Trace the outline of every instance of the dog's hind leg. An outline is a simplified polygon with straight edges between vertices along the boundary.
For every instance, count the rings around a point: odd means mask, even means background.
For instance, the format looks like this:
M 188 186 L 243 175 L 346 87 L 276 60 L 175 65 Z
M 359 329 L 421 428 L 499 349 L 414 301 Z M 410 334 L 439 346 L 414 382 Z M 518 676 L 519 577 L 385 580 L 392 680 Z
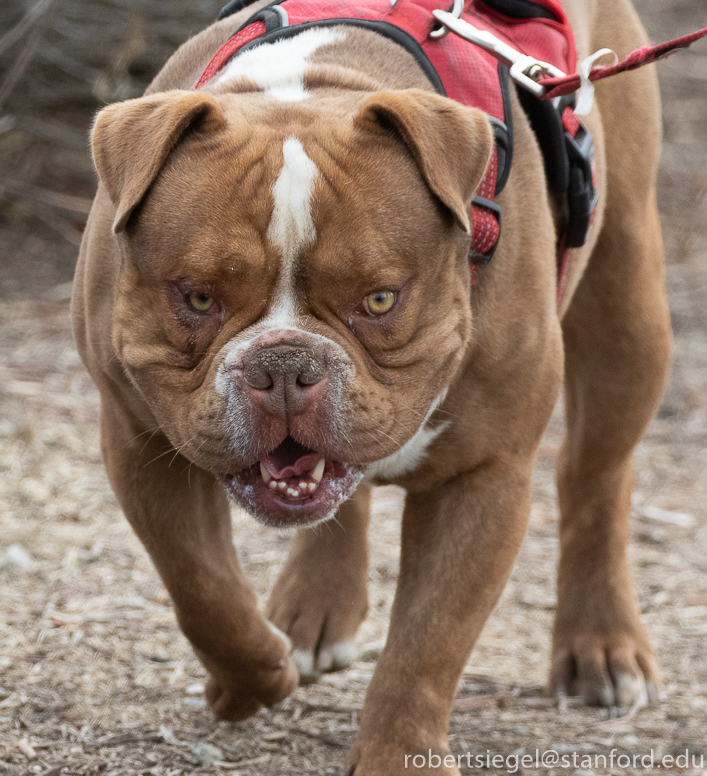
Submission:
M 367 612 L 368 541 L 367 537 L 371 487 L 361 484 L 352 498 L 340 507 L 336 519 L 315 527 L 301 529 L 297 532 L 290 555 L 276 583 L 266 610 L 268 618 L 291 638 L 293 643 L 293 658 L 298 667 L 301 683 L 315 681 L 322 673 L 348 667 L 356 656 L 354 637 Z
M 558 475 L 561 551 L 558 579 L 558 605 L 554 629 L 551 686 L 554 691 L 582 694 L 588 703 L 606 705 L 640 704 L 656 696 L 657 668 L 630 579 L 627 558 L 632 482 L 632 451 L 645 430 L 661 393 L 669 358 L 671 334 L 664 284 L 664 257 L 656 199 L 656 174 L 660 144 L 659 99 L 653 74 L 642 71 L 605 83 L 600 93 L 608 171 L 607 203 L 600 235 L 587 268 L 562 323 L 565 345 L 567 436 L 560 457 Z

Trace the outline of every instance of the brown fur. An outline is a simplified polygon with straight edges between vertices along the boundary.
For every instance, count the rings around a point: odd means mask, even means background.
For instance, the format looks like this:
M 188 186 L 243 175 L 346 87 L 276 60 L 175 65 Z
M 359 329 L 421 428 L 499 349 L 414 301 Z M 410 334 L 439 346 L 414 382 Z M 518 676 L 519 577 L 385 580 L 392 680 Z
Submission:
M 148 550 L 174 601 L 180 625 L 210 674 L 207 696 L 217 716 L 240 720 L 288 695 L 298 680 L 285 643 L 271 632 L 237 563 L 226 496 L 219 480 L 234 467 L 250 465 L 258 451 L 233 451 L 218 430 L 225 421 L 213 386 L 219 349 L 263 316 L 277 279 L 279 258 L 264 238 L 272 211 L 270 187 L 281 165 L 282 140 L 295 133 L 323 175 L 312 205 L 318 240 L 296 276 L 308 329 L 337 343 L 355 367 L 348 440 L 335 436 L 325 414 L 307 418 L 300 430 L 338 456 L 355 454 L 360 465 L 391 455 L 414 433 L 432 400 L 446 384 L 450 392 L 430 423 L 450 422 L 417 470 L 393 480 L 407 489 L 399 580 L 388 639 L 369 689 L 357 741 L 349 756 L 357 776 L 402 776 L 405 754 L 445 752 L 448 718 L 459 675 L 506 581 L 526 528 L 536 450 L 565 376 L 568 431 L 560 462 L 561 550 L 551 683 L 554 692 L 581 693 L 589 703 L 626 704 L 656 693 L 657 669 L 631 587 L 626 557 L 632 450 L 646 427 L 662 386 L 671 344 L 655 183 L 660 141 L 660 108 L 655 76 L 650 68 L 599 83 L 596 106 L 587 122 L 595 138 L 601 199 L 590 244 L 577 252 L 563 310 L 555 310 L 555 220 L 549 201 L 538 146 L 515 99 L 515 163 L 501 200 L 504 233 L 496 255 L 472 289 L 468 277 L 468 207 L 490 151 L 490 133 L 483 115 L 435 96 L 411 57 L 369 31 L 350 31 L 345 42 L 318 51 L 306 82 L 314 97 L 293 105 L 271 102 L 256 91 L 196 93 L 189 91 L 213 53 L 244 16 L 219 22 L 179 49 L 144 97 L 104 109 L 93 128 L 93 150 L 101 182 L 81 250 L 72 308 L 79 351 L 101 392 L 102 449 L 111 483 L 130 522 Z M 313 652 L 352 638 L 366 613 L 368 486 L 362 486 L 328 531 L 299 531 L 267 608 L 267 617 L 289 635 L 296 648 Z M 581 58 L 606 45 L 623 57 L 646 40 L 629 0 L 566 0 Z M 207 289 L 218 289 L 228 314 L 196 328 L 183 321 L 164 282 L 196 276 Z M 403 282 L 407 297 L 389 323 L 347 325 L 349 311 L 372 289 Z M 257 415 L 261 453 L 283 438 L 281 421 Z

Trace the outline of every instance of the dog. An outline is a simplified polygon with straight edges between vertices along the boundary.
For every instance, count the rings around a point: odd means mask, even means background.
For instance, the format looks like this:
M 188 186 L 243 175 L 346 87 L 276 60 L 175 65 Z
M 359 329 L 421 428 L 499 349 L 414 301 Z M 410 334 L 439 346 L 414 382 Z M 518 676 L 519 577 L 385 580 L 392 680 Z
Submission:
M 494 130 L 487 114 L 435 93 L 427 75 L 403 47 L 369 29 L 341 25 L 306 31 L 254 49 L 248 65 L 193 89 L 213 56 L 263 1 L 213 24 L 179 48 L 141 98 L 107 106 L 96 117 L 90 141 L 100 183 L 79 254 L 72 307 L 77 348 L 101 395 L 101 449 L 112 488 L 172 597 L 180 627 L 208 672 L 207 700 L 219 719 L 241 720 L 287 697 L 298 683 L 349 665 L 355 656 L 354 637 L 367 612 L 367 530 L 371 486 L 391 482 L 406 489 L 399 579 L 387 641 L 371 681 L 348 767 L 357 776 L 394 776 L 405 772 L 405 755 L 448 752 L 447 725 L 457 682 L 485 621 L 499 598 L 525 533 L 531 502 L 531 478 L 540 440 L 564 382 L 567 434 L 558 462 L 561 555 L 549 686 L 554 693 L 580 694 L 590 705 L 639 705 L 655 700 L 659 683 L 657 663 L 639 614 L 626 557 L 632 476 L 631 457 L 661 394 L 671 343 L 656 192 L 661 126 L 657 80 L 650 68 L 601 82 L 585 124 L 594 140 L 598 200 L 589 239 L 574 251 L 561 304 L 556 301 L 556 248 L 565 213 L 550 194 L 538 141 L 513 89 L 514 158 L 500 203 L 504 228 L 493 260 L 469 277 L 470 209 L 493 152 Z M 264 524 L 297 528 L 293 546 L 263 615 L 237 561 L 231 533 L 230 501 L 236 501 Z M 580 59 L 605 46 L 624 56 L 647 40 L 630 0 L 564 0 Z M 307 528 L 335 516 L 328 531 Z M 459 774 L 447 761 L 433 773 Z

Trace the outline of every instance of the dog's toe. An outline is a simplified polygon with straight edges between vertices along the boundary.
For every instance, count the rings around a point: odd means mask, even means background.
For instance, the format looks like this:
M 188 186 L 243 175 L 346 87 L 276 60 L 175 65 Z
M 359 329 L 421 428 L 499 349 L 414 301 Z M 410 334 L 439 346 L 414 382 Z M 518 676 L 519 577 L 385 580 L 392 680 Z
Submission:
M 657 673 L 652 656 L 634 646 L 598 639 L 578 640 L 568 648 L 556 652 L 553 663 L 550 685 L 555 695 L 580 695 L 588 705 L 607 707 L 617 706 L 642 708 L 658 700 Z
M 299 672 L 299 680 L 301 685 L 310 684 L 317 681 L 321 677 L 321 672 L 317 671 L 314 652 L 297 649 L 292 652 L 292 658 Z
M 352 639 L 327 646 L 323 646 L 317 651 L 310 651 L 295 649 L 292 655 L 293 660 L 298 668 L 301 684 L 309 684 L 316 681 L 325 673 L 341 670 L 349 667 L 357 657 L 358 651 Z
M 330 645 L 332 646 L 322 648 L 319 652 L 317 660 L 317 666 L 321 672 L 325 673 L 344 669 L 349 667 L 357 657 L 358 651 L 356 645 L 353 641 L 349 640 Z

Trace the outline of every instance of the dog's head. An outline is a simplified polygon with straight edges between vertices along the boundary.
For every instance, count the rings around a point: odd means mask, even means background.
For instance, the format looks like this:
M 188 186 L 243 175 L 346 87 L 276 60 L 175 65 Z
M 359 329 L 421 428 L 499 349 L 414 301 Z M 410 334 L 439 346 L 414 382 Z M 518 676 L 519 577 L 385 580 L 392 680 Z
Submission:
M 121 244 L 122 266 L 114 306 L 113 336 L 116 355 L 176 449 L 224 482 L 230 495 L 263 522 L 280 525 L 309 523 L 329 517 L 367 473 L 391 478 L 414 469 L 440 428 L 427 425 L 461 364 L 472 330 L 469 290 L 470 203 L 491 155 L 492 137 L 486 115 L 426 91 L 406 90 L 371 94 L 353 91 L 312 101 L 272 101 L 261 93 L 229 94 L 171 91 L 111 106 L 99 113 L 91 137 L 96 168 L 116 211 L 113 229 Z

